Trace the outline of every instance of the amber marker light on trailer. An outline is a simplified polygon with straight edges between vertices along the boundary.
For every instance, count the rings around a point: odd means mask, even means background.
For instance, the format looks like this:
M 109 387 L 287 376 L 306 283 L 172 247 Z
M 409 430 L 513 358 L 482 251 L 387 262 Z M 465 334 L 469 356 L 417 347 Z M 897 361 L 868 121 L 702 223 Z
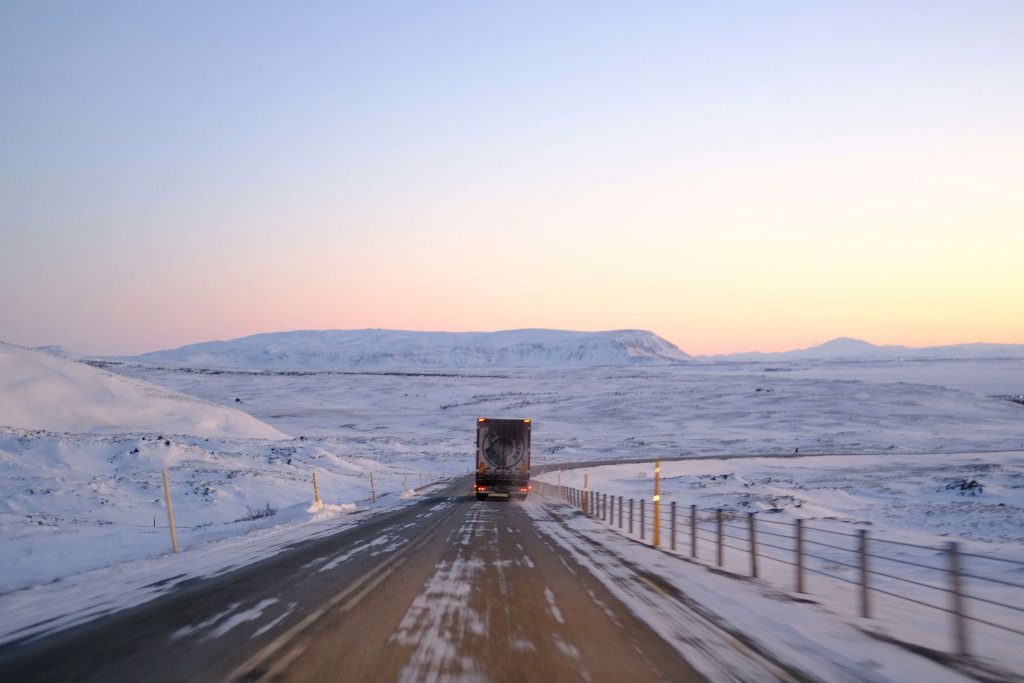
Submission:
M 482 422 L 485 421 L 485 418 L 478 418 L 478 422 Z

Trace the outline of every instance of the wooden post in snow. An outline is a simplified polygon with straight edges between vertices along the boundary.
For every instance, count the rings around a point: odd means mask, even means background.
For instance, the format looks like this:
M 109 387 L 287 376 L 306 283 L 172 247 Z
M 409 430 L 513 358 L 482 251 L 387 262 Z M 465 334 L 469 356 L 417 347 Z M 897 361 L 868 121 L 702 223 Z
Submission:
M 176 539 L 171 502 L 169 491 L 168 478 L 165 467 L 162 471 L 163 475 L 163 480 L 165 491 L 165 497 L 169 522 L 170 534 L 171 536 L 173 552 L 178 554 L 178 547 Z

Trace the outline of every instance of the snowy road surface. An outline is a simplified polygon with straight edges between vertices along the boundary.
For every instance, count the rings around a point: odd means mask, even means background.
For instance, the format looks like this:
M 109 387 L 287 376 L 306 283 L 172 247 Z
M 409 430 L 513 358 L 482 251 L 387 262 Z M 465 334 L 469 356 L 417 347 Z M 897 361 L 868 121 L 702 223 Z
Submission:
M 468 479 L 418 504 L 356 524 L 333 536 L 303 543 L 290 551 L 232 573 L 186 585 L 150 603 L 41 638 L 0 645 L 0 678 L 6 680 L 61 681 L 333 680 L 704 680 L 675 651 L 568 556 L 539 533 L 520 504 L 497 502 L 480 503 L 469 497 Z
M 334 535 L 297 542 L 292 549 L 228 574 L 183 582 L 162 598 L 70 628 L 0 644 L 0 680 L 63 681 L 511 681 L 515 680 L 588 681 L 842 681 L 965 680 L 960 674 L 899 648 L 872 640 L 820 610 L 763 595 L 760 587 L 740 585 L 624 539 L 560 503 L 536 496 L 526 503 L 474 500 L 468 477 L 417 503 L 344 526 Z

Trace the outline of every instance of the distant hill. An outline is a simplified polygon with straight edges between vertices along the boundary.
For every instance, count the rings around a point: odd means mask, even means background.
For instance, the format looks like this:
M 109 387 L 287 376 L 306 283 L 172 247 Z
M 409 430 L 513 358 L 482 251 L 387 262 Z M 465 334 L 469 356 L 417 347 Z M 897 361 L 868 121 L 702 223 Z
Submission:
M 1024 344 L 998 344 L 978 343 L 920 348 L 892 345 L 879 346 L 860 340 L 845 337 L 841 337 L 810 348 L 790 351 L 769 353 L 751 352 L 695 357 L 699 361 L 754 361 L 823 360 L 971 360 L 996 359 L 1024 359 Z
M 669 342 L 648 331 L 632 330 L 589 332 L 531 329 L 494 332 L 428 332 L 367 329 L 354 330 L 297 331 L 261 334 L 227 341 L 213 341 L 121 359 L 146 363 L 198 367 L 304 369 L 356 369 L 547 366 L 660 365 L 688 362 L 691 357 Z
M 272 439 L 285 439 L 290 437 L 241 411 L 175 392 L 144 381 L 113 374 L 44 350 L 32 349 L 0 342 L 0 427 L 84 433 L 158 432 L 206 437 L 234 437 Z

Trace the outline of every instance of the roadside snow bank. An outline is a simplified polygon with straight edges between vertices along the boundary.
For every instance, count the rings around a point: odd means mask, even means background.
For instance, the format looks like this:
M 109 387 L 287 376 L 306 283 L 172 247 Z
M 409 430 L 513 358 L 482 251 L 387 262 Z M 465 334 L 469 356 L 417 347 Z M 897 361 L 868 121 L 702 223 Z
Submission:
M 269 441 L 252 439 L 210 439 L 129 434 L 111 435 L 63 434 L 0 427 L 0 592 L 15 590 L 122 562 L 160 555 L 170 549 L 161 470 L 167 468 L 175 521 L 181 547 L 287 524 L 329 521 L 370 503 L 369 473 L 373 471 L 379 505 L 400 503 L 405 473 L 348 452 L 344 445 L 318 440 Z M 250 520 L 249 508 L 262 509 L 268 505 L 279 510 L 275 515 Z M 316 471 L 321 507 L 313 510 L 312 473 Z
M 256 520 L 177 529 L 180 553 L 172 554 L 165 518 L 162 528 L 99 527 L 67 532 L 57 529 L 53 533 L 64 535 L 61 552 L 67 554 L 67 558 L 55 556 L 51 548 L 45 547 L 32 564 L 36 571 L 55 578 L 27 588 L 0 592 L 0 614 L 4 615 L 0 628 L 0 643 L 75 626 L 104 614 L 141 604 L 174 590 L 177 585 L 193 579 L 218 575 L 276 554 L 298 542 L 332 534 L 350 526 L 371 510 L 355 510 L 355 505 L 324 504 L 318 509 L 306 502 L 282 509 L 274 516 Z M 72 573 L 65 567 L 54 570 L 53 565 L 68 561 L 81 567 L 91 557 L 94 569 Z M 10 556 L 10 544 L 6 544 L 5 556 Z M 133 559 L 148 551 L 146 559 Z
M 93 433 L 136 432 L 158 432 L 206 437 L 254 438 L 278 440 L 291 437 L 239 410 L 182 394 L 141 380 L 124 377 L 45 352 L 0 342 L 0 425 L 14 428 Z
M 967 623 L 973 666 L 988 664 L 992 670 L 1024 671 L 1024 659 L 1016 633 L 1024 632 L 1024 593 L 1020 579 L 1024 567 L 1024 452 L 980 454 L 884 455 L 691 460 L 661 463 L 661 547 L 677 542 L 676 554 L 687 567 L 700 563 L 719 573 L 731 572 L 737 585 L 751 582 L 750 524 L 757 525 L 758 577 L 754 582 L 767 594 L 815 604 L 805 610 L 826 610 L 857 628 L 942 653 L 954 651 L 954 639 L 948 614 L 950 578 L 947 543 L 958 540 L 966 615 L 975 620 Z M 652 543 L 653 463 L 632 463 L 560 472 L 563 486 L 582 489 L 585 475 L 589 489 L 615 504 L 611 524 L 601 523 L 602 535 L 626 536 L 639 554 Z M 860 534 L 869 555 L 871 619 L 860 618 Z M 801 519 L 805 594 L 787 593 L 794 588 L 794 540 L 796 519 Z M 723 544 L 720 570 L 716 556 L 717 510 L 723 511 Z M 691 504 L 696 506 L 697 560 L 691 560 Z M 676 534 L 671 534 L 672 504 L 677 507 Z M 548 473 L 540 479 L 556 485 L 559 473 Z M 643 562 L 670 555 L 656 551 Z M 640 516 L 640 501 L 646 501 L 644 518 Z M 580 520 L 580 530 L 594 522 Z
M 966 681 L 970 678 L 891 644 L 879 642 L 816 605 L 798 603 L 785 594 L 751 581 L 738 581 L 622 537 L 610 529 L 563 506 L 551 506 L 530 502 L 525 507 L 539 529 L 593 573 L 608 589 L 712 681 L 795 680 L 841 681 L 925 681 L 938 682 Z

